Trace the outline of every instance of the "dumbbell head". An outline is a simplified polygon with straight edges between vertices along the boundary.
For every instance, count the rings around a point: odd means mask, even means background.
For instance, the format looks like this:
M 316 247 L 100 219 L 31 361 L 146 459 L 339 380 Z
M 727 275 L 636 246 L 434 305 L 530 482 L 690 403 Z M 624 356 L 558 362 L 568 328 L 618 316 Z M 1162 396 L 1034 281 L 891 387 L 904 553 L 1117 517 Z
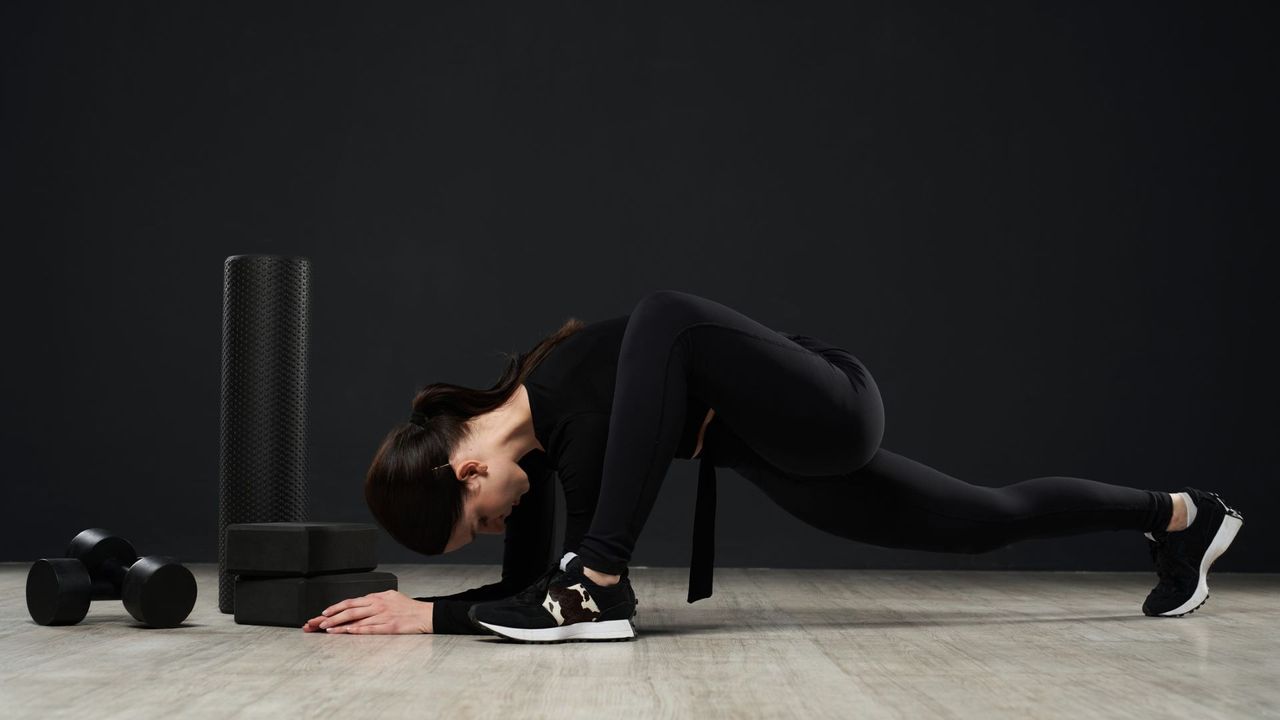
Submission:
M 195 579 L 190 570 L 171 557 L 163 556 L 146 556 L 140 558 L 129 568 L 122 585 L 122 600 L 129 613 L 135 618 L 151 627 L 164 628 L 176 627 L 182 623 L 194 607 L 197 591 Z
M 39 559 L 29 571 L 26 590 L 28 608 L 33 620 L 42 625 L 65 625 L 78 623 L 87 615 L 91 600 L 118 597 L 114 584 L 105 575 L 104 567 L 110 564 L 119 567 L 128 567 L 137 559 L 136 552 L 129 542 L 101 528 L 93 528 L 80 532 L 69 544 L 64 558 Z
M 112 567 L 127 568 L 138 558 L 138 554 L 128 541 L 103 528 L 90 528 L 79 533 L 70 543 L 65 553 L 65 557 L 78 559 L 82 562 L 95 582 L 111 580 L 108 568 Z
M 32 619 L 40 625 L 67 625 L 79 623 L 87 615 L 92 595 L 92 580 L 82 561 L 72 558 L 38 559 L 30 569 L 26 585 L 27 606 Z

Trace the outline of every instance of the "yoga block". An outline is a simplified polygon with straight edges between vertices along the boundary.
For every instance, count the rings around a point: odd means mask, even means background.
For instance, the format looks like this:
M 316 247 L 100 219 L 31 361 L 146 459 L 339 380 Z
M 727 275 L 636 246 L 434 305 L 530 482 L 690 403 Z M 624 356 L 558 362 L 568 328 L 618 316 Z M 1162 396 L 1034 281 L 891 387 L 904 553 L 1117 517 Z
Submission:
M 363 572 L 301 577 L 267 578 L 238 576 L 235 583 L 234 620 L 238 624 L 284 626 L 301 628 L 307 620 L 321 614 L 324 609 L 340 601 L 382 591 L 399 589 L 395 574 L 384 572 Z
M 240 523 L 227 525 L 226 571 L 236 575 L 262 577 L 309 577 L 315 575 L 372 571 L 377 567 L 376 554 L 377 531 L 374 525 L 361 523 L 318 522 L 279 522 L 275 523 Z

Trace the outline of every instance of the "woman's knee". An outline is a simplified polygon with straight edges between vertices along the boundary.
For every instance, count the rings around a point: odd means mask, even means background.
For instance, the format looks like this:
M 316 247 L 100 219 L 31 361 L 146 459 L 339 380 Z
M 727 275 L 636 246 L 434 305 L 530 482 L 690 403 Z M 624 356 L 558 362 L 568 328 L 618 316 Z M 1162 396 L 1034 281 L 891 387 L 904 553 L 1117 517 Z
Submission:
M 663 319 L 680 318 L 686 318 L 696 315 L 696 307 L 701 300 L 698 296 L 675 290 L 656 290 L 648 293 L 641 297 L 634 306 L 630 315 L 631 319 L 640 318 L 648 320 L 655 316 Z
M 840 443 L 840 450 L 837 454 L 836 461 L 837 466 L 827 470 L 835 474 L 847 474 L 857 472 L 869 464 L 880 450 L 884 429 L 883 412 L 877 404 L 873 411 L 853 413 L 849 429 L 844 434 L 844 441 Z
M 674 290 L 658 290 L 646 294 L 635 304 L 628 318 L 628 333 L 633 334 L 643 334 L 646 342 L 661 340 L 673 341 L 690 327 L 706 317 L 699 306 L 702 299 L 697 296 Z
M 839 451 L 835 453 L 830 465 L 824 465 L 813 470 L 813 474 L 845 475 L 856 472 L 868 464 L 874 456 L 878 448 L 878 442 L 873 446 L 868 442 L 865 432 L 859 431 L 859 437 L 850 438 L 848 442 L 841 443 Z

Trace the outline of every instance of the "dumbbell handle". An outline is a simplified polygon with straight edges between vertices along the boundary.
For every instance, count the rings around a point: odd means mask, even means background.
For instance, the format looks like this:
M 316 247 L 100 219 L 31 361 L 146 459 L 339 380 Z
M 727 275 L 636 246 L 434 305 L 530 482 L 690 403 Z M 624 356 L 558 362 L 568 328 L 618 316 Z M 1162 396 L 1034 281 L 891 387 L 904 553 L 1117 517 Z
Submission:
M 106 559 L 100 566 L 97 576 L 93 578 L 91 593 L 91 600 L 119 600 L 121 596 L 124 578 L 132 564 L 122 566 L 113 559 Z

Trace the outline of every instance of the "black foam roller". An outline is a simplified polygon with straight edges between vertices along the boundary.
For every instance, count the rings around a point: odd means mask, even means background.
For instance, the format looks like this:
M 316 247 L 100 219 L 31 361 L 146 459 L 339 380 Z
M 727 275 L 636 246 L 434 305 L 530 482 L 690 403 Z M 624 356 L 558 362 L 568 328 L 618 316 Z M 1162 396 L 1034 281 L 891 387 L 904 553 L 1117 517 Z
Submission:
M 307 463 L 308 359 L 311 270 L 308 258 L 265 255 L 234 255 L 224 261 L 222 360 L 219 535 L 219 611 L 234 613 L 235 576 L 226 570 L 226 527 L 233 523 L 307 521 Z

